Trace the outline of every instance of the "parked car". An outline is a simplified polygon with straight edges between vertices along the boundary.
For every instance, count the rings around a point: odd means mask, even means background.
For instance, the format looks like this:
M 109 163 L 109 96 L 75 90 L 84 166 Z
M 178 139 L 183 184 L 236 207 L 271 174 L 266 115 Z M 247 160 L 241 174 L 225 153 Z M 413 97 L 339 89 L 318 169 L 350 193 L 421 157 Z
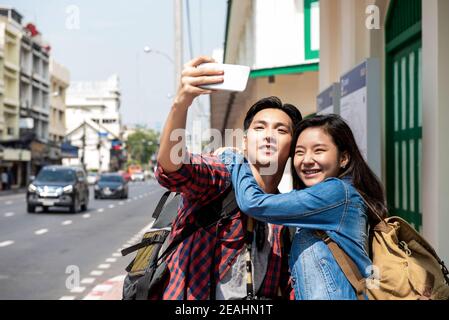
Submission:
M 119 198 L 124 199 L 128 198 L 128 184 L 121 174 L 115 173 L 109 174 L 102 174 L 94 188 L 95 190 L 95 199 L 108 198 Z
M 51 207 L 67 207 L 74 213 L 81 211 L 86 211 L 89 203 L 89 190 L 85 173 L 83 169 L 78 167 L 56 166 L 45 166 L 39 173 L 33 181 L 29 184 L 26 197 L 27 203 L 27 209 L 28 213 L 34 213 L 37 207 L 42 207 L 43 211 L 47 211 Z
M 98 180 L 99 175 L 97 173 L 93 172 L 89 172 L 87 176 L 87 181 L 89 185 L 95 185 Z

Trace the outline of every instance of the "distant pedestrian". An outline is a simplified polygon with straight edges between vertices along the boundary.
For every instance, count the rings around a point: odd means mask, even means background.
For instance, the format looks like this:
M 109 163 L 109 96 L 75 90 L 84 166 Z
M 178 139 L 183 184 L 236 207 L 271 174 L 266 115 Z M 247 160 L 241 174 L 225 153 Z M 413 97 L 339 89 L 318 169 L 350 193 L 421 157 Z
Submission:
M 7 172 L 5 171 L 3 171 L 1 175 L 2 189 L 4 190 L 8 190 L 9 188 L 9 177 Z

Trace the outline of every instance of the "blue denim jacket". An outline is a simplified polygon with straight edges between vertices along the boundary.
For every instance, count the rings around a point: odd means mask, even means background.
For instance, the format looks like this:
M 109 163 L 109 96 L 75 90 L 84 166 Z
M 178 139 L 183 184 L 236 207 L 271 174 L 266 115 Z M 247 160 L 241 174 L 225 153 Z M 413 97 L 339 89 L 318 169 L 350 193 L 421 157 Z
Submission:
M 249 166 L 244 160 L 243 156 L 228 150 L 220 155 L 221 161 L 226 164 L 232 176 L 232 180 L 238 204 L 243 212 L 261 221 L 297 228 L 292 245 L 289 261 L 296 300 L 329 300 L 358 299 L 351 285 L 341 270 L 325 243 L 313 233 L 317 230 L 325 231 L 354 261 L 365 278 L 369 277 L 371 264 L 367 251 L 367 220 L 366 207 L 360 195 L 352 185 L 350 179 L 342 179 L 330 178 L 318 184 L 303 190 L 294 190 L 288 193 L 275 195 L 264 193 L 255 180 Z

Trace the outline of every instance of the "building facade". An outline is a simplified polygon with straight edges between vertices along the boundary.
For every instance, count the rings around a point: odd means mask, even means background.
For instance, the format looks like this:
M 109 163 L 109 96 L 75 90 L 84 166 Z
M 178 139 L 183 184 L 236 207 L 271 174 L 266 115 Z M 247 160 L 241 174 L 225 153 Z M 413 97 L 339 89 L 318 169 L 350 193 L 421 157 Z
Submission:
M 121 126 L 120 105 L 121 101 L 120 94 L 119 79 L 117 75 L 114 75 L 105 81 L 93 82 L 72 82 L 67 92 L 67 97 L 66 122 L 67 132 L 66 136 L 72 145 L 79 147 L 80 153 L 78 160 L 86 166 L 88 170 L 103 171 L 111 171 L 118 170 L 123 164 L 121 159 L 112 152 L 114 156 L 111 156 L 111 146 L 121 141 Z M 74 133 L 86 129 L 90 132 L 97 130 L 97 136 L 101 138 L 102 143 L 104 147 L 99 147 L 99 143 L 97 138 L 87 139 L 82 139 Z M 103 155 L 103 148 L 108 148 L 108 156 Z M 86 160 L 96 156 L 97 161 L 89 162 Z M 95 153 L 95 155 L 89 155 L 89 153 Z M 91 148 L 87 147 L 91 144 Z
M 320 43 L 319 38 L 319 2 L 311 0 L 286 0 L 282 1 L 268 0 L 244 0 L 242 1 L 228 1 L 228 7 L 224 54 L 224 63 L 246 65 L 251 67 L 250 77 L 246 90 L 241 93 L 218 92 L 211 95 L 211 128 L 220 130 L 225 145 L 233 142 L 226 138 L 225 130 L 243 128 L 243 121 L 247 111 L 257 100 L 270 96 L 279 96 L 284 103 L 290 103 L 298 107 L 304 116 L 316 112 L 316 96 L 318 92 L 318 79 Z M 290 166 L 288 165 L 280 186 L 281 190 L 288 190 L 291 186 Z
M 50 105 L 49 138 L 50 141 L 57 144 L 61 144 L 64 140 L 66 132 L 66 91 L 70 84 L 70 74 L 69 70 L 51 58 L 50 63 L 50 72 L 51 92 Z
M 22 34 L 22 16 L 15 10 L 11 8 L 0 6 L 0 150 L 0 172 L 6 172 L 9 177 L 9 184 L 12 188 L 24 185 L 27 179 L 27 170 L 31 155 L 30 151 L 19 143 L 18 144 L 19 134 L 20 100 L 20 50 Z
M 50 97 L 49 46 L 43 41 L 42 36 L 33 24 L 28 24 L 23 31 L 21 50 L 21 80 L 20 84 L 21 100 L 20 117 L 21 115 L 21 129 L 24 134 L 30 133 L 34 133 L 36 138 L 44 143 L 48 143 L 49 133 Z
M 390 214 L 404 217 L 431 242 L 447 262 L 449 258 L 449 236 L 445 229 L 449 224 L 449 203 L 447 196 L 449 189 L 449 170 L 445 164 L 449 162 L 449 146 L 445 140 L 449 133 L 445 120 L 449 118 L 448 62 L 449 52 L 449 24 L 446 18 L 449 13 L 449 2 L 442 0 L 364 0 L 321 0 L 321 43 L 322 53 L 320 63 L 320 91 L 339 80 L 340 76 L 365 60 L 372 58 L 379 60 L 381 93 L 378 100 L 381 106 L 379 116 L 382 120 L 381 139 L 382 143 L 382 163 L 381 178 L 385 185 Z

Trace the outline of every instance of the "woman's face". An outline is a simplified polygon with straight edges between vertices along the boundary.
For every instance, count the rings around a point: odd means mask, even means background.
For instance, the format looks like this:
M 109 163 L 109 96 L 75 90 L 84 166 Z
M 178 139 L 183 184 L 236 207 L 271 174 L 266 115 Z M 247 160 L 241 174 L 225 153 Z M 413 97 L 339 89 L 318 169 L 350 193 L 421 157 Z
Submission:
M 346 153 L 340 154 L 337 147 L 330 136 L 322 128 L 317 127 L 305 129 L 298 138 L 295 151 L 294 160 L 294 166 L 298 175 L 306 187 L 310 187 L 331 177 L 337 177 L 341 169 L 347 166 L 349 160 Z

